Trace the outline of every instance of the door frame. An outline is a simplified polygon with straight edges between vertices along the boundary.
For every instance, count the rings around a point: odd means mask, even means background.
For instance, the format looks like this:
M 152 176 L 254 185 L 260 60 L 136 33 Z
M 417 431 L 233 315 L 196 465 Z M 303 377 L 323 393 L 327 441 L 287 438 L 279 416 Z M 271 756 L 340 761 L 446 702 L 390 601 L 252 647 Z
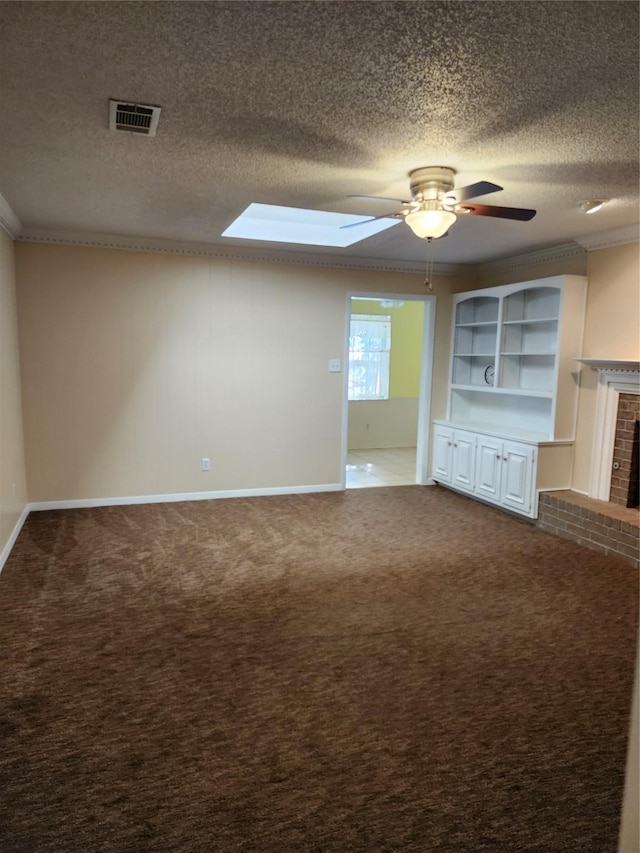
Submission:
M 434 481 L 427 476 L 428 453 L 430 438 L 431 402 L 433 363 L 435 344 L 435 330 L 436 296 L 428 294 L 411 294 L 367 291 L 348 291 L 346 295 L 345 328 L 343 363 L 342 449 L 341 470 L 341 488 L 346 490 L 346 467 L 348 447 L 348 378 L 350 321 L 352 310 L 352 298 L 379 300 L 396 300 L 422 302 L 424 307 L 423 329 L 421 355 L 416 446 L 416 485 L 433 485 Z

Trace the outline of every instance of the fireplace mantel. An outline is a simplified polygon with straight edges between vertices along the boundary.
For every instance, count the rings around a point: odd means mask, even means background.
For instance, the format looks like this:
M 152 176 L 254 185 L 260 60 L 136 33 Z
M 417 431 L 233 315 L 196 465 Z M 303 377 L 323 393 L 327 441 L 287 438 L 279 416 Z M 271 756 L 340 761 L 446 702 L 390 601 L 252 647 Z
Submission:
M 579 358 L 576 360 L 601 372 L 623 372 L 640 373 L 640 361 L 617 359 Z

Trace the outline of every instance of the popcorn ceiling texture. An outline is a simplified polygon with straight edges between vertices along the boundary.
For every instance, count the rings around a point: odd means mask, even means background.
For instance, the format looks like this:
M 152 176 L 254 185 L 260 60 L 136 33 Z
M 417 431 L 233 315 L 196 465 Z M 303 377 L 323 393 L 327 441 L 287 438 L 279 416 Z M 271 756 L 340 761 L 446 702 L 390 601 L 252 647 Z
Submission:
M 438 244 L 438 261 L 475 262 L 560 243 L 638 221 L 638 4 L 634 2 L 293 2 L 44 2 L 0 3 L 0 191 L 26 228 L 173 239 L 234 245 L 218 235 L 252 201 L 371 215 L 392 210 L 382 202 L 354 201 L 349 194 L 407 197 L 409 170 L 426 165 L 449 165 L 458 171 L 457 186 L 485 178 L 506 187 L 488 203 L 537 208 L 538 217 L 526 224 L 470 217 L 458 222 L 447 240 Z M 109 97 L 162 106 L 158 136 L 152 139 L 108 131 Z M 343 251 L 361 257 L 413 260 L 423 257 L 424 245 L 401 225 Z M 586 218 L 577 208 L 578 201 L 593 197 L 616 199 L 597 217 Z

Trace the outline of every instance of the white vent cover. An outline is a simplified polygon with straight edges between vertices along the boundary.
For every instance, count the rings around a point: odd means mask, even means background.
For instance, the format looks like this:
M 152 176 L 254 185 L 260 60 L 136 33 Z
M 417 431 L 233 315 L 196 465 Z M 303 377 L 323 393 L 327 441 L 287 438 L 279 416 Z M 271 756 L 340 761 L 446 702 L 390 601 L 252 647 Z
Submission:
M 160 107 L 110 100 L 109 105 L 109 129 L 130 132 L 150 136 L 155 136 L 160 114 Z

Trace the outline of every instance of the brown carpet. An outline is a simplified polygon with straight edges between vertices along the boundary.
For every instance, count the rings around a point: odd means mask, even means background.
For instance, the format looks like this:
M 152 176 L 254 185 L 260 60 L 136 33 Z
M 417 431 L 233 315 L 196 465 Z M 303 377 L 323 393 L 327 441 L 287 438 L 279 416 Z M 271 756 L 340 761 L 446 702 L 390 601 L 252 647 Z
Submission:
M 556 538 L 522 521 L 436 487 L 411 486 L 322 494 L 34 513 L 30 516 L 0 578 L 0 850 L 14 853 L 120 851 L 317 851 L 440 851 L 444 853 L 534 851 L 615 852 L 622 793 L 637 622 L 637 573 L 626 564 Z

